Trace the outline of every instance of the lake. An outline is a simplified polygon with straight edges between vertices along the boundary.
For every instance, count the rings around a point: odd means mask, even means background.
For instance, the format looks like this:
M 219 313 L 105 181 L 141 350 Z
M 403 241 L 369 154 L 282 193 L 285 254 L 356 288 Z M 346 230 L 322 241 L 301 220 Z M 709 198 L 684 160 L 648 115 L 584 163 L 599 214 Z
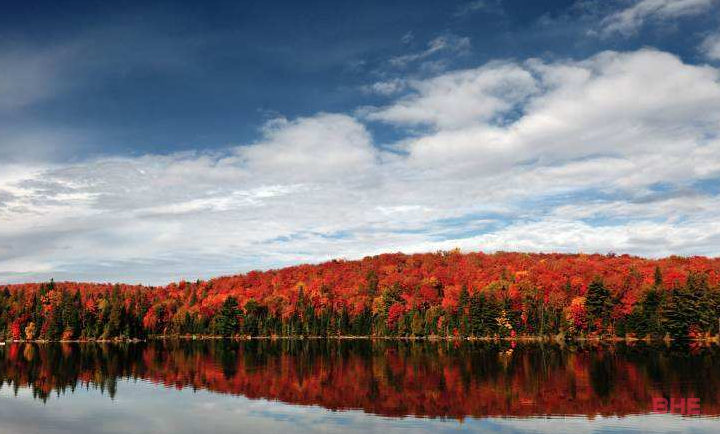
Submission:
M 631 432 L 719 432 L 720 420 L 720 348 L 708 345 L 590 344 L 559 345 L 500 342 L 442 342 L 379 340 L 329 340 L 178 341 L 174 340 L 133 343 L 10 343 L 0 347 L 0 433 L 292 433 L 331 432 L 355 433 L 408 431 L 415 433 L 470 432 L 524 433 Z M 653 412 L 653 398 L 675 399 L 676 412 L 680 412 L 679 399 L 686 399 L 683 413 L 688 413 L 688 402 L 699 403 L 698 415 Z

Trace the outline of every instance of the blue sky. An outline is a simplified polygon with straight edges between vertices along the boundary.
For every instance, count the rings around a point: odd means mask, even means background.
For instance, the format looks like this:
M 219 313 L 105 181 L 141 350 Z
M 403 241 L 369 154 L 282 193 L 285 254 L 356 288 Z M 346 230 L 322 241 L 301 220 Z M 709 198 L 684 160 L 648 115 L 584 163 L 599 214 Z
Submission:
M 0 21 L 0 283 L 54 278 L 59 279 L 161 283 L 339 257 L 355 258 L 386 251 L 432 251 L 437 249 L 614 252 L 647 255 L 720 255 L 720 227 L 714 211 L 720 203 L 720 2 L 712 0 L 526 1 L 483 0 L 448 2 L 121 2 L 37 2 L 5 5 Z

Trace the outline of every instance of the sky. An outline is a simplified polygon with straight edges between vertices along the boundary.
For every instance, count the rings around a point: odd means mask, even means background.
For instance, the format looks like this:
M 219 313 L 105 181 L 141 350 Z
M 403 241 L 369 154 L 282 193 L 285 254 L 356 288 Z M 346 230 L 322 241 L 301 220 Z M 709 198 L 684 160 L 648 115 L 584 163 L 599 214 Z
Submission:
M 720 256 L 720 0 L 499 1 L 335 1 L 325 2 L 72 2 L 16 2 L 4 5 L 0 20 L 0 283 L 59 280 L 161 284 L 339 258 L 353 259 L 386 252 L 425 252 L 438 250 L 614 253 L 658 257 L 674 254 Z

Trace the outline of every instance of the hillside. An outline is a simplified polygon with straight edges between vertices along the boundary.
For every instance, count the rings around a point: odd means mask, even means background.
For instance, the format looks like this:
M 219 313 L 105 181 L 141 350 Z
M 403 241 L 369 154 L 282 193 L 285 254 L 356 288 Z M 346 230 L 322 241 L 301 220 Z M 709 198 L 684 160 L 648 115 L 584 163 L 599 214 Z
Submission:
M 455 251 L 423 254 L 386 254 L 355 261 L 337 260 L 315 265 L 303 265 L 194 282 L 183 281 L 162 287 L 61 282 L 0 286 L 0 335 L 10 339 L 76 339 L 141 338 L 151 335 L 183 334 L 267 336 L 271 335 L 488 336 L 541 335 L 563 333 L 569 336 L 592 334 L 685 337 L 717 332 L 717 319 L 720 315 L 720 258 L 694 257 L 670 257 L 656 260 L 623 255 L 494 253 L 461 253 Z

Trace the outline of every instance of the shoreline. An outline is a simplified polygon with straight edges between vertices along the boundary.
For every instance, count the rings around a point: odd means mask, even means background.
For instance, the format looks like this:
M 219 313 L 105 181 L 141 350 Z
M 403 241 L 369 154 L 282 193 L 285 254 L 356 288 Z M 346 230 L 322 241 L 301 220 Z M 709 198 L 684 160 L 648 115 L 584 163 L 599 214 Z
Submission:
M 286 336 L 244 336 L 240 335 L 232 336 L 200 335 L 155 335 L 144 339 L 132 338 L 53 340 L 42 339 L 24 340 L 12 340 L 0 341 L 0 346 L 11 343 L 35 343 L 39 344 L 56 343 L 136 343 L 153 341 L 176 340 L 198 341 L 209 340 L 231 340 L 236 341 L 269 340 L 273 341 L 280 340 L 378 340 L 448 342 L 524 342 L 561 344 L 575 342 L 615 343 L 619 342 L 630 343 L 640 342 L 649 343 L 669 343 L 675 341 L 710 343 L 720 343 L 720 336 L 700 337 L 684 339 L 662 338 L 610 337 L 588 336 L 567 337 L 561 336 L 519 336 L 511 337 L 489 336 L 480 337 L 428 336 L 355 336 L 351 335 L 335 336 L 306 336 L 302 335 Z

